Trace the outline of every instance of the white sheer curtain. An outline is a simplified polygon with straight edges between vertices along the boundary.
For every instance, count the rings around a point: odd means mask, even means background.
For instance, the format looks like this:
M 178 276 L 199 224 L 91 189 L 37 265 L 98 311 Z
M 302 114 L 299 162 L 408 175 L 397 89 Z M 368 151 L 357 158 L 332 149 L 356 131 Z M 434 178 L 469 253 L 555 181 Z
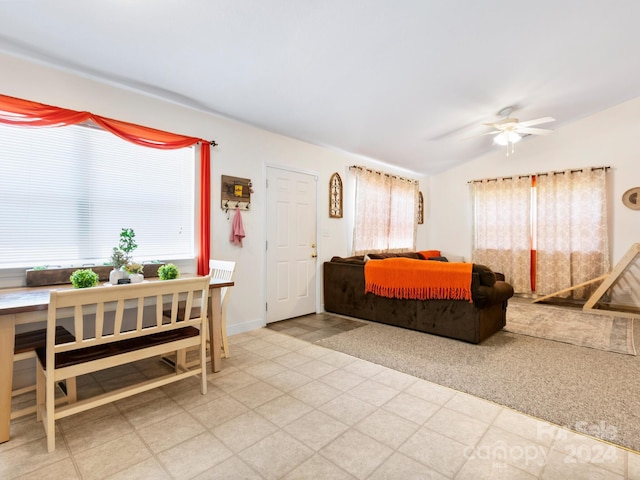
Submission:
M 531 293 L 531 178 L 527 176 L 471 182 L 473 201 L 473 262 L 485 265 L 497 272 L 501 272 L 517 293 Z
M 559 172 L 537 176 L 537 239 L 536 292 L 542 295 L 549 294 L 593 279 L 608 272 L 610 268 L 607 221 L 606 188 L 606 169 L 585 169 L 584 170 Z M 582 300 L 587 299 L 598 285 L 577 289 L 565 295 Z
M 415 240 L 416 236 L 418 185 L 416 181 L 401 178 L 359 167 L 355 167 L 351 169 L 356 179 L 356 199 L 353 244 L 353 251 L 355 255 L 370 253 L 396 252 L 415 250 Z

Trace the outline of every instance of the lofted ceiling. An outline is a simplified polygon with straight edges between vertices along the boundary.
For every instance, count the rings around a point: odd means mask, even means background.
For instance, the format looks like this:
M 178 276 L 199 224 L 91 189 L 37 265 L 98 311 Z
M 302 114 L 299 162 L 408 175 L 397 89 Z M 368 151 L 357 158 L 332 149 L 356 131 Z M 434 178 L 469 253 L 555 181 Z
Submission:
M 640 63 L 636 57 L 640 42 L 640 3 L 636 0 L 541 0 L 534 2 L 506 0 L 115 0 L 0 0 L 0 51 L 140 91 L 200 110 L 235 119 L 284 135 L 377 160 L 423 174 L 435 174 L 497 149 L 482 123 L 499 120 L 498 112 L 509 105 L 517 107 L 513 115 L 523 121 L 548 116 L 558 119 L 544 128 L 558 129 L 578 119 L 640 96 Z M 538 137 L 528 136 L 522 142 L 538 142 Z

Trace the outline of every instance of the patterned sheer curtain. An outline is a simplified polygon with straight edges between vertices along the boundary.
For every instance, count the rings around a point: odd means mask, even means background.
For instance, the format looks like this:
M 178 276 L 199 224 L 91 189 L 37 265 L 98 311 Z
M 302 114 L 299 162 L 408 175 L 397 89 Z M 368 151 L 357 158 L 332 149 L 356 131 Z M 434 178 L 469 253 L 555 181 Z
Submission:
M 392 252 L 405 251 L 411 251 L 415 250 L 416 242 L 418 197 L 419 189 L 416 181 L 398 177 L 391 177 L 391 191 L 389 240 L 388 251 Z
M 531 293 L 531 178 L 527 177 L 502 178 L 494 180 L 484 180 L 471 183 L 473 199 L 473 262 L 485 265 L 497 272 L 501 272 L 517 293 Z
M 415 240 L 416 236 L 418 185 L 416 181 L 395 177 L 390 175 L 360 167 L 351 167 L 356 179 L 356 197 L 353 245 L 353 251 L 355 255 L 370 253 L 397 252 L 415 250 Z
M 537 176 L 537 247 L 536 292 L 542 295 L 549 294 L 591 280 L 608 272 L 610 268 L 607 221 L 606 188 L 606 170 L 602 168 L 573 171 L 558 172 Z M 574 290 L 563 296 L 581 300 L 588 299 L 598 285 L 596 284 Z

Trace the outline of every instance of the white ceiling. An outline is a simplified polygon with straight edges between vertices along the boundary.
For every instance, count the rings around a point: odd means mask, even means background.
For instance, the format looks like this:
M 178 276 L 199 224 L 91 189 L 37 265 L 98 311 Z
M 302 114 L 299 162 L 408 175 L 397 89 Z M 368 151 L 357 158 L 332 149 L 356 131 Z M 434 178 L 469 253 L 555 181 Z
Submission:
M 554 129 L 640 95 L 640 27 L 640 2 L 636 0 L 191 0 L 0 0 L 0 51 L 122 85 L 198 109 L 234 118 L 281 134 L 375 159 L 421 173 L 437 173 L 475 158 L 497 148 L 484 133 L 490 129 L 481 123 L 499 119 L 497 112 L 510 104 L 518 107 L 514 115 L 522 121 L 552 115 L 558 122 L 540 126 Z M 523 141 L 537 141 L 538 137 L 527 137 Z

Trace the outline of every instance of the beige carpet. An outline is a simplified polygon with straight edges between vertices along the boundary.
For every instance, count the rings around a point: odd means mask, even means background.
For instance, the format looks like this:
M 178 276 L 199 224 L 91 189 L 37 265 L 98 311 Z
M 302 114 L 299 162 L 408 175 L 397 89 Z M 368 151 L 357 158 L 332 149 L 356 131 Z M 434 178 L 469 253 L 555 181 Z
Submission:
M 517 301 L 510 301 L 507 312 L 507 324 L 504 330 L 518 334 L 525 335 L 607 351 L 631 355 L 637 355 L 633 339 L 633 319 L 586 313 L 579 309 L 556 307 L 547 305 L 526 303 Z

